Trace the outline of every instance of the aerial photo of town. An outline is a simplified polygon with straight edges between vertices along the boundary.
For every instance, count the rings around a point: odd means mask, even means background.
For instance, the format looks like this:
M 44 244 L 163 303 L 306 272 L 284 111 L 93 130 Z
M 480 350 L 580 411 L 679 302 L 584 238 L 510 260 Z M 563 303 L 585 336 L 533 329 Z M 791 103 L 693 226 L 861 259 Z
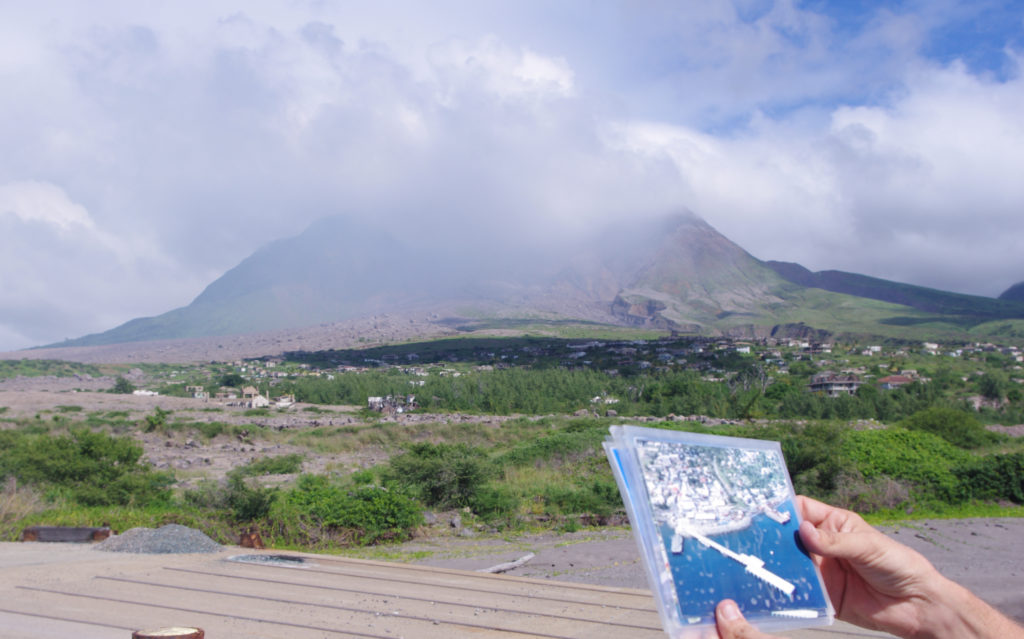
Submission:
M 788 519 L 788 515 L 779 513 L 775 508 L 790 497 L 787 477 L 780 457 L 776 451 L 693 445 L 662 441 L 645 441 L 637 447 L 656 522 L 669 524 L 674 528 L 682 527 L 709 535 L 741 529 L 749 526 L 753 517 L 762 512 L 781 523 Z

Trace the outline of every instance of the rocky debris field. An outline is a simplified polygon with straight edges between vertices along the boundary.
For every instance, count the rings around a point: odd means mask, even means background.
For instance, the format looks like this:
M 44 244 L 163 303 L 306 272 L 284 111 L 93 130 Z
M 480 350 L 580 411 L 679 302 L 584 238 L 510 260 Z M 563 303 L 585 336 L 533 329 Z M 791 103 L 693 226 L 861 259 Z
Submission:
M 70 420 L 83 419 L 91 414 L 116 413 L 127 421 L 141 424 L 131 434 L 144 448 L 144 457 L 158 469 L 177 471 L 180 487 L 192 487 L 202 479 L 221 479 L 231 470 L 262 458 L 293 454 L 304 455 L 303 472 L 322 473 L 330 469 L 356 469 L 369 467 L 386 461 L 388 455 L 381 447 L 366 445 L 357 450 L 333 453 L 315 453 L 309 447 L 289 444 L 289 435 L 320 427 L 371 427 L 357 416 L 359 408 L 354 406 L 315 406 L 298 403 L 285 410 L 275 409 L 266 415 L 246 415 L 247 409 L 219 402 L 176 397 L 114 394 L 102 391 L 113 386 L 113 379 L 94 391 L 80 391 L 80 382 L 65 378 L 39 377 L 0 381 L 0 405 L 3 418 L 51 420 L 62 415 Z M 202 438 L 192 429 L 169 429 L 165 432 L 142 432 L 141 423 L 158 408 L 170 412 L 168 423 L 183 422 L 197 424 L 218 422 L 236 428 L 209 440 Z M 495 427 L 512 417 L 414 413 L 383 417 L 379 423 L 429 424 L 434 423 L 479 423 Z M 270 476 L 266 481 L 287 481 L 291 475 Z

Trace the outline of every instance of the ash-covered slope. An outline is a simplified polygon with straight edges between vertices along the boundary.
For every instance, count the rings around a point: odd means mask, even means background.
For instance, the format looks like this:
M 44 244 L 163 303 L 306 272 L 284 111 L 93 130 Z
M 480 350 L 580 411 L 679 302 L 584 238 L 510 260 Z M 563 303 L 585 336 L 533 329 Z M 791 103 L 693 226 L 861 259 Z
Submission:
M 510 246 L 500 238 L 475 236 L 465 232 L 428 242 L 338 216 L 322 219 L 295 237 L 279 240 L 264 246 L 208 286 L 190 305 L 152 318 L 139 318 L 107 332 L 60 344 L 70 346 L 261 332 L 345 320 L 380 313 L 402 313 L 453 309 L 478 316 L 537 317 L 658 326 L 709 325 L 721 313 L 754 311 L 767 301 L 778 302 L 767 289 L 782 280 L 695 215 L 687 212 L 652 220 L 621 224 L 532 246 Z
M 613 302 L 614 311 L 628 323 L 646 323 L 693 330 L 712 327 L 726 317 L 747 316 L 753 322 L 766 315 L 770 308 L 786 304 L 784 280 L 751 255 L 719 233 L 700 218 L 691 215 L 677 223 L 653 249 L 648 260 L 631 275 Z

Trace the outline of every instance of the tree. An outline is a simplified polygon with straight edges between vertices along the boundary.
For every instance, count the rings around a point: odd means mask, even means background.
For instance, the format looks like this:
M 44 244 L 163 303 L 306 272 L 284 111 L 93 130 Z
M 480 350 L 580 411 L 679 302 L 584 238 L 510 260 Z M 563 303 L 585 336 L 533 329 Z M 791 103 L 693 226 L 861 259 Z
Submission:
M 135 386 L 125 378 L 122 376 L 118 376 L 113 387 L 111 392 L 118 394 L 131 394 L 135 391 Z
M 245 384 L 245 380 L 239 373 L 229 373 L 222 376 L 218 382 L 221 387 L 240 387 Z
M 1005 375 L 994 371 L 989 371 L 980 377 L 978 381 L 978 391 L 986 398 L 992 400 L 1001 400 L 1005 397 L 1009 384 L 1009 382 Z

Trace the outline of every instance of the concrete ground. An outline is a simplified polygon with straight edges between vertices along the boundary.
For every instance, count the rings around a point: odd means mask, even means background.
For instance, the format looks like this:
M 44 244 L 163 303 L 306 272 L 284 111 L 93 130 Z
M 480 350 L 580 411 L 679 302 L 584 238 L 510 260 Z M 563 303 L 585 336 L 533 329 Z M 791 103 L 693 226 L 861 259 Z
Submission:
M 128 639 L 134 630 L 173 626 L 203 627 L 208 638 L 404 637 L 408 638 L 507 637 L 597 638 L 604 637 L 664 637 L 632 535 L 624 529 L 501 540 L 449 538 L 416 541 L 385 550 L 389 561 L 229 548 L 214 554 L 156 555 L 101 552 L 91 545 L 52 543 L 0 543 L 0 639 L 116 639 Z M 921 551 L 944 572 L 1011 616 L 1024 622 L 1024 519 L 975 519 L 909 523 L 884 529 L 886 533 Z M 840 622 L 830 627 L 784 633 L 798 639 L 849 636 L 882 636 Z M 501 576 L 476 571 L 530 554 L 535 555 L 527 564 Z M 242 562 L 229 560 L 239 555 L 268 557 L 279 554 L 300 558 L 304 561 Z
M 276 554 L 232 548 L 216 554 L 142 555 L 102 552 L 78 544 L 0 544 L 0 637 L 26 639 L 75 637 L 81 639 L 128 639 L 133 631 L 171 626 L 203 628 L 207 638 L 259 638 L 368 637 L 372 638 L 533 637 L 561 638 L 619 636 L 656 638 L 663 635 L 648 591 L 586 585 L 395 563 L 288 553 L 294 560 L 261 563 L 230 561 L 238 554 L 266 556 Z

